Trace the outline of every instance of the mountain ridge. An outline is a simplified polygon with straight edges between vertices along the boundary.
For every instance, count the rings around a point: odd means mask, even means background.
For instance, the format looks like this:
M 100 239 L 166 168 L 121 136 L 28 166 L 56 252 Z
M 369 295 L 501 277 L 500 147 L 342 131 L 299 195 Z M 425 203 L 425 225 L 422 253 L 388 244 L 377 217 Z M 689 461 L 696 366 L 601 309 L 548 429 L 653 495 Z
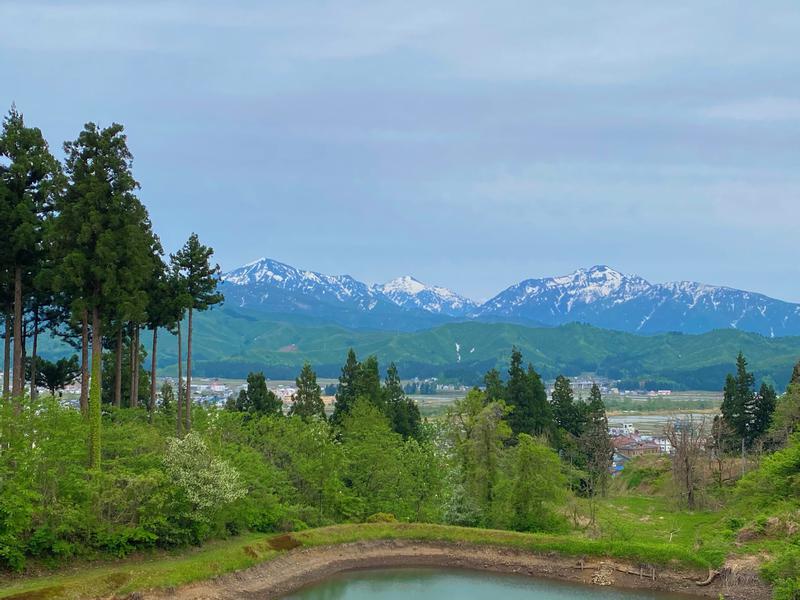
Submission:
M 303 314 L 348 327 L 363 329 L 417 331 L 449 322 L 466 321 L 498 321 L 540 326 L 556 326 L 572 322 L 583 322 L 604 328 L 643 334 L 652 334 L 673 331 L 697 333 L 726 328 L 753 332 L 772 337 L 800 334 L 800 305 L 776 299 L 754 292 L 690 281 L 652 283 L 637 275 L 627 275 L 606 265 L 578 269 L 567 275 L 522 280 L 480 304 L 442 286 L 428 285 L 407 274 L 383 284 L 369 285 L 347 275 L 330 275 L 299 269 L 272 259 L 263 258 L 223 274 L 221 283 L 228 302 L 243 309 L 272 313 Z

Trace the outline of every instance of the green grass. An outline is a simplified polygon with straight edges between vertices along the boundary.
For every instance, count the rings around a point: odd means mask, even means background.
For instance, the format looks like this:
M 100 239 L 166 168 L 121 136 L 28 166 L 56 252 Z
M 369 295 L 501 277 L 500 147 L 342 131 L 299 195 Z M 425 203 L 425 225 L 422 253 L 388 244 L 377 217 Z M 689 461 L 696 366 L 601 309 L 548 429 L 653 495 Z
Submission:
M 361 541 L 392 539 L 466 543 L 504 547 L 534 552 L 555 552 L 570 556 L 604 556 L 640 563 L 699 568 L 719 565 L 724 558 L 724 546 L 711 536 L 698 546 L 697 532 L 711 532 L 720 517 L 711 513 L 673 513 L 653 498 L 627 497 L 601 503 L 598 514 L 600 536 L 593 539 L 580 530 L 564 535 L 516 532 L 426 524 L 383 523 L 338 525 L 292 533 L 292 537 L 303 546 L 310 547 Z M 249 567 L 279 555 L 281 551 L 272 549 L 270 542 L 276 535 L 250 534 L 228 540 L 209 543 L 201 548 L 180 553 L 160 553 L 99 565 L 83 564 L 70 570 L 45 576 L 0 580 L 0 598 L 21 600 L 56 599 L 73 599 L 126 594 L 138 590 L 174 587 Z
M 0 598 L 12 598 L 16 600 L 71 599 L 92 598 L 113 595 L 123 595 L 138 590 L 173 587 L 213 577 L 252 566 L 276 556 L 278 552 L 269 548 L 266 535 L 248 534 L 229 540 L 211 542 L 198 549 L 188 550 L 180 554 L 168 553 L 154 553 L 150 556 L 131 558 L 98 566 L 82 565 L 65 572 L 40 577 L 0 580 Z

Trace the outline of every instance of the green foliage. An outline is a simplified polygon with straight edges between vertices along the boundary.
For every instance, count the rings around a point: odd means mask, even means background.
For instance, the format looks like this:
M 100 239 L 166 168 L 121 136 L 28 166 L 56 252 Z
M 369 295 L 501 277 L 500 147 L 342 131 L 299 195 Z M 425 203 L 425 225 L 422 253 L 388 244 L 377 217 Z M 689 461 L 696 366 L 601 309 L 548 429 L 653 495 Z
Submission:
M 406 438 L 412 437 L 417 438 L 421 433 L 421 418 L 418 406 L 414 400 L 406 396 L 404 391 L 396 365 L 392 362 L 387 371 L 387 375 L 383 389 L 383 402 L 384 410 L 394 431 Z
M 562 472 L 559 457 L 547 444 L 524 433 L 519 435 L 517 445 L 510 449 L 504 458 L 505 467 L 502 471 L 502 476 L 497 493 L 498 498 L 497 505 L 496 524 L 519 531 L 553 531 L 566 529 L 566 520 L 555 511 L 558 503 L 566 497 L 566 479 Z
M 172 258 L 172 262 L 181 275 L 185 293 L 189 308 L 201 311 L 211 308 L 224 300 L 223 295 L 216 290 L 220 269 L 218 265 L 212 265 L 210 261 L 214 249 L 202 245 L 196 233 L 192 233 L 186 243 Z
M 357 398 L 360 367 L 356 354 L 351 347 L 348 352 L 346 362 L 342 368 L 337 389 L 331 422 L 338 425 L 342 423 L 345 416 L 349 413 Z
M 510 411 L 508 421 L 514 435 L 525 433 L 532 435 L 541 435 L 552 431 L 552 421 L 551 410 L 544 385 L 539 374 L 529 365 L 527 371 L 522 368 L 522 353 L 515 347 L 512 351 L 504 399 Z
M 50 361 L 37 356 L 36 361 L 36 382 L 37 386 L 46 388 L 52 395 L 69 385 L 79 377 L 80 373 L 80 367 L 77 355 L 67 358 L 61 358 L 56 361 Z M 27 378 L 30 379 L 30 359 L 27 370 Z
M 769 437 L 772 443 L 779 446 L 784 444 L 792 434 L 796 431 L 800 422 L 800 382 L 796 383 L 790 383 L 785 394 L 778 398 L 769 433 Z
M 732 433 L 728 442 L 728 447 L 734 447 L 740 441 L 749 447 L 762 437 L 770 427 L 777 400 L 776 394 L 772 386 L 763 382 L 759 391 L 755 392 L 755 376 L 747 370 L 747 362 L 743 355 L 740 351 L 736 362 L 737 370 L 736 375 L 729 374 L 725 380 L 723 401 L 721 409 L 722 417 L 727 429 Z
M 786 448 L 764 458 L 759 469 L 749 473 L 739 482 L 738 487 L 740 497 L 751 502 L 755 501 L 764 505 L 787 499 L 800 497 L 800 435 L 795 434 Z
M 305 420 L 309 420 L 314 418 L 325 419 L 325 413 L 324 404 L 321 397 L 321 391 L 320 387 L 317 383 L 317 377 L 310 364 L 307 361 L 296 380 L 296 391 L 289 414 L 298 416 Z
M 247 376 L 247 388 L 241 390 L 234 402 L 227 403 L 229 409 L 245 413 L 249 415 L 278 415 L 282 414 L 282 401 L 275 393 L 268 389 L 263 371 L 256 373 L 252 372 Z
M 609 470 L 613 456 L 613 447 L 608 436 L 608 422 L 603 401 L 598 386 L 593 383 L 586 412 L 586 423 L 582 434 L 579 439 L 579 445 L 585 458 L 585 468 L 588 474 L 587 490 L 591 497 L 605 493 L 609 475 Z
M 226 463 L 212 455 L 199 435 L 190 432 L 182 439 L 169 439 L 164 459 L 166 473 L 173 481 L 190 507 L 190 516 L 198 520 L 208 520 L 211 513 L 240 498 L 246 493 L 240 481 L 239 474 Z
M 376 356 L 370 356 L 363 362 L 358 361 L 355 353 L 351 347 L 339 379 L 331 422 L 336 425 L 342 425 L 355 403 L 360 399 L 370 402 L 387 418 L 391 429 L 405 438 L 420 436 L 421 416 L 416 402 L 405 394 L 396 365 L 392 362 L 387 370 L 387 376 L 383 386 L 381 386 L 378 362 Z

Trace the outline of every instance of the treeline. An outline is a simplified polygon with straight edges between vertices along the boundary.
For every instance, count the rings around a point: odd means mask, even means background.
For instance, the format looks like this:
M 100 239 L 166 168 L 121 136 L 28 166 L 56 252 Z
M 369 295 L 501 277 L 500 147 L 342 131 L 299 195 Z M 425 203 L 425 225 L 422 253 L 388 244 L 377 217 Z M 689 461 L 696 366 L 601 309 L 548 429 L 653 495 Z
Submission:
M 175 424 L 181 405 L 170 383 L 164 383 L 155 406 L 109 406 L 102 414 L 103 441 L 98 465 L 88 463 L 84 443 L 93 427 L 81 412 L 46 394 L 34 399 L 27 395 L 2 405 L 0 424 L 0 564 L 21 569 L 30 558 L 56 560 L 99 553 L 123 555 L 134 550 L 196 543 L 242 531 L 278 531 L 343 522 L 391 520 L 471 524 L 525 530 L 562 530 L 568 524 L 556 505 L 572 493 L 593 494 L 602 487 L 610 457 L 602 402 L 595 388 L 591 404 L 573 403 L 567 380 L 557 407 L 541 396 L 542 388 L 533 368 L 521 369 L 522 357 L 516 349 L 505 381 L 494 372 L 486 376 L 495 386 L 490 390 L 475 389 L 453 406 L 444 419 L 429 423 L 421 420 L 415 403 L 404 393 L 396 367 L 390 364 L 383 378 L 375 356 L 360 361 L 351 350 L 341 371 L 334 406 L 326 411 L 313 368 L 306 364 L 296 381 L 297 391 L 288 408 L 268 388 L 263 373 L 251 372 L 245 389 L 220 407 L 193 405 L 192 432 L 176 435 Z M 568 461 L 559 459 L 558 447 L 568 447 L 573 436 L 577 450 Z
M 216 290 L 219 268 L 210 264 L 212 253 L 193 233 L 182 248 L 166 260 L 147 211 L 136 195 L 139 185 L 132 173 L 133 160 L 121 124 L 103 128 L 88 122 L 74 140 L 63 143 L 64 164 L 55 159 L 40 129 L 26 125 L 23 115 L 12 105 L 0 132 L 0 237 L 5 241 L 0 251 L 0 315 L 4 326 L 3 399 L 19 406 L 29 383 L 29 394 L 34 400 L 40 385 L 54 392 L 80 378 L 79 407 L 88 424 L 88 460 L 91 468 L 101 467 L 101 415 L 103 403 L 136 408 L 143 401 L 151 412 L 156 401 L 155 370 L 159 329 L 165 329 L 177 335 L 179 352 L 177 431 L 189 431 L 192 426 L 191 384 L 193 315 L 223 301 Z M 38 339 L 44 333 L 63 339 L 80 352 L 80 356 L 51 363 L 38 356 Z M 150 377 L 143 377 L 145 353 L 140 344 L 141 329 L 152 330 Z M 187 317 L 185 383 L 182 371 L 182 321 Z

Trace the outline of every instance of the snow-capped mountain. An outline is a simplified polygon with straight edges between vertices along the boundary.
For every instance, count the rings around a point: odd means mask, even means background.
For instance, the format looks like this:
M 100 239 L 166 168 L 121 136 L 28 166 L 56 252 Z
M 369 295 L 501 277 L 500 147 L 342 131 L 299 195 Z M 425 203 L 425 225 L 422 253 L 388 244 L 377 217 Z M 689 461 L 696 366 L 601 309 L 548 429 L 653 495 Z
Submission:
M 302 270 L 268 258 L 262 258 L 222 275 L 222 287 L 226 300 L 226 304 L 242 310 L 297 315 L 323 322 L 330 322 L 354 328 L 394 329 L 407 331 L 428 328 L 445 322 L 449 319 L 447 311 L 439 313 L 409 304 L 406 306 L 387 296 L 377 287 L 372 287 L 347 275 L 327 275 L 314 271 Z
M 326 275 L 316 272 L 298 269 L 286 264 L 267 258 L 261 258 L 222 276 L 223 282 L 234 285 L 249 293 L 240 295 L 240 306 L 254 302 L 262 304 L 274 302 L 275 290 L 310 296 L 324 302 L 337 302 L 351 304 L 362 310 L 371 311 L 377 304 L 376 294 L 366 285 L 347 275 L 335 276 Z
M 222 288 L 228 305 L 244 310 L 297 315 L 354 328 L 389 329 L 408 331 L 423 329 L 454 320 L 506 321 L 554 326 L 572 322 L 585 322 L 599 327 L 646 334 L 669 331 L 699 333 L 715 329 L 733 328 L 773 336 L 800 335 L 800 306 L 751 292 L 693 282 L 653 284 L 638 276 L 626 275 L 607 266 L 596 266 L 559 277 L 529 279 L 512 286 L 480 305 L 445 288 L 424 284 L 408 275 L 381 285 L 370 286 L 347 275 L 332 276 L 300 269 L 264 258 L 224 274 Z
M 406 308 L 414 308 L 437 314 L 447 315 L 453 317 L 464 317 L 475 311 L 477 304 L 470 300 L 446 288 L 439 286 L 429 286 L 408 275 L 391 280 L 383 285 L 376 286 L 372 289 L 381 294 L 399 306 Z
M 652 284 L 638 276 L 623 274 L 606 266 L 596 266 L 588 269 L 580 269 L 566 276 L 526 280 L 505 290 L 482 305 L 474 316 L 481 318 L 534 322 L 549 325 L 558 325 L 569 322 L 586 322 L 600 327 L 640 333 L 675 331 L 686 333 L 698 333 L 715 329 L 736 328 L 769 336 L 800 335 L 800 305 L 776 300 L 760 294 L 719 286 L 712 286 L 694 282 L 679 282 Z

